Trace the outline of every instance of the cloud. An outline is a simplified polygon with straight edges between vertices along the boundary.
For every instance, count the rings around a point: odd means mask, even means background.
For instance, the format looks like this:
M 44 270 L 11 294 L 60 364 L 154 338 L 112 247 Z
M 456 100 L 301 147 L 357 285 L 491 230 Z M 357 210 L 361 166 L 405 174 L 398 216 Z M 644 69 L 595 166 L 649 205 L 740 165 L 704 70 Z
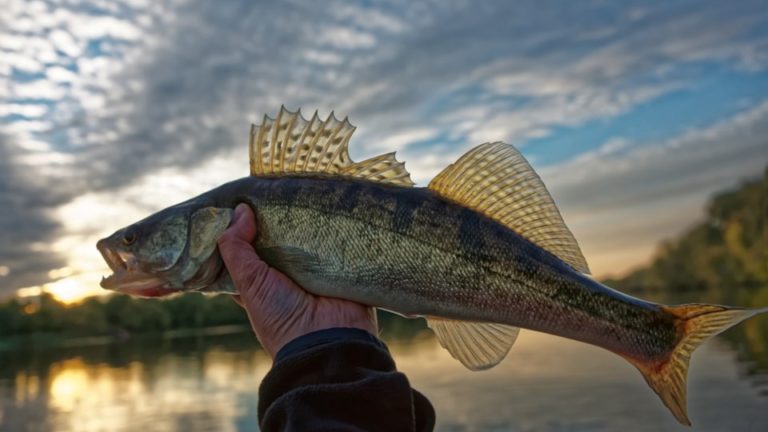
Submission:
M 753 108 L 706 128 L 694 129 L 659 144 L 635 147 L 631 151 L 619 152 L 630 145 L 620 138 L 611 140 L 595 151 L 582 155 L 570 162 L 547 168 L 543 172 L 561 191 L 563 202 L 570 205 L 578 204 L 588 210 L 608 204 L 606 200 L 621 197 L 620 205 L 645 202 L 668 198 L 681 192 L 691 192 L 710 191 L 713 186 L 737 182 L 741 175 L 759 173 L 768 160 L 768 101 Z
M 342 49 L 349 49 L 370 48 L 376 45 L 376 38 L 370 33 L 340 26 L 325 28 L 318 36 L 318 40 L 322 43 L 326 43 L 332 47 Z
M 76 80 L 77 76 L 75 73 L 68 69 L 56 66 L 46 69 L 46 77 L 50 80 L 56 82 L 72 82 Z
M 63 30 L 55 30 L 48 36 L 56 49 L 71 57 L 75 57 L 79 56 L 83 48 L 70 33 Z
M 34 285 L 48 281 L 48 271 L 62 266 L 66 261 L 64 256 L 50 251 L 50 244 L 59 233 L 59 225 L 52 215 L 52 210 L 67 200 L 68 196 L 54 185 L 49 185 L 37 178 L 36 174 L 17 162 L 18 147 L 14 146 L 7 136 L 0 134 L 0 222 L 0 266 L 4 269 L 0 278 L 0 292 L 25 286 Z
M 328 1 L 321 9 L 312 1 L 268 2 L 258 5 L 242 0 L 220 4 L 203 0 L 27 2 L 9 1 L 0 22 L 0 96 L 0 114 L 11 118 L 3 128 L 14 140 L 3 145 L 15 165 L 4 171 L 3 182 L 24 183 L 24 170 L 34 167 L 39 179 L 28 186 L 39 195 L 54 196 L 31 221 L 50 227 L 39 231 L 74 243 L 79 228 L 65 222 L 67 211 L 116 196 L 128 199 L 134 211 L 150 211 L 184 192 L 210 186 L 210 180 L 245 174 L 247 127 L 282 105 L 347 115 L 358 128 L 353 139 L 352 158 L 360 159 L 396 149 L 416 179 L 423 183 L 474 144 L 502 139 L 524 147 L 529 139 L 553 134 L 558 128 L 582 126 L 594 121 L 605 121 L 681 89 L 695 89 L 698 67 L 705 63 L 759 74 L 767 68 L 768 21 L 759 2 L 653 2 L 640 9 L 612 3 L 574 5 L 566 1 L 543 9 L 539 2 L 390 2 L 386 4 Z M 578 159 L 584 164 L 632 153 L 639 143 L 616 141 Z M 635 199 L 665 199 L 663 178 L 677 173 L 664 163 L 647 167 L 657 174 L 656 187 L 629 193 Z M 597 197 L 588 202 L 609 207 L 619 185 L 607 191 L 593 179 Z M 738 152 L 711 153 L 709 159 L 697 154 L 685 156 L 703 163 L 723 157 L 732 165 L 743 159 Z M 156 182 L 159 174 L 173 180 L 158 195 L 136 189 Z M 24 218 L 25 206 L 14 205 L 6 217 L 11 224 Z M 569 197 L 577 192 L 563 185 L 566 207 L 580 209 Z M 687 180 L 712 184 L 727 177 L 718 170 L 708 180 Z M 36 191 L 43 184 L 57 191 Z M 213 168 L 225 170 L 222 175 L 213 175 Z
M 349 23 L 353 23 L 360 28 L 377 31 L 379 30 L 394 34 L 403 32 L 407 30 L 407 22 L 396 15 L 379 9 L 368 8 L 348 2 L 346 3 L 338 3 L 329 11 L 333 16 L 341 22 Z
M 28 118 L 41 117 L 48 111 L 48 107 L 46 105 L 36 104 L 0 104 L 0 117 L 13 115 L 17 115 Z
M 111 77 L 112 87 L 99 107 L 109 105 L 112 112 L 92 112 L 84 121 L 81 135 L 90 149 L 85 162 L 96 169 L 96 185 L 109 188 L 168 164 L 195 165 L 243 142 L 249 122 L 258 122 L 263 112 L 272 113 L 280 104 L 350 114 L 359 128 L 355 138 L 359 149 L 375 148 L 388 137 L 423 128 L 437 128 L 454 137 L 451 158 L 481 141 L 502 139 L 516 143 L 547 134 L 554 127 L 579 125 L 594 119 L 610 117 L 687 85 L 687 77 L 659 78 L 670 65 L 695 59 L 743 60 L 744 46 L 759 46 L 766 38 L 749 33 L 764 21 L 746 7 L 735 14 L 715 2 L 694 9 L 657 4 L 639 13 L 605 5 L 601 12 L 614 18 L 609 20 L 589 8 L 575 9 L 568 20 L 525 2 L 500 2 L 492 7 L 474 7 L 469 15 L 464 4 L 436 5 L 427 13 L 408 3 L 392 9 L 352 6 L 345 2 L 332 2 L 322 11 L 300 1 L 290 8 L 268 5 L 253 9 L 248 2 L 235 2 L 222 9 L 203 1 L 190 1 L 177 8 L 161 34 L 149 30 L 142 54 Z M 393 150 L 403 150 L 403 156 L 421 156 L 403 140 Z M 120 161 L 116 171 L 112 163 L 90 164 L 90 160 Z M 679 45 L 698 52 L 692 58 Z M 125 83 L 133 83 L 139 91 L 131 91 Z
M 40 72 L 43 68 L 41 62 L 36 59 L 24 56 L 11 51 L 0 51 L 1 55 L 0 56 L 0 65 L 7 67 L 7 71 L 4 75 L 10 75 L 10 69 L 13 68 L 28 73 L 33 73 Z
M 615 138 L 594 151 L 579 156 L 568 162 L 544 168 L 540 173 L 562 210 L 567 221 L 586 250 L 591 251 L 598 264 L 596 273 L 619 273 L 634 265 L 642 258 L 648 259 L 659 241 L 677 234 L 688 226 L 696 215 L 701 216 L 707 199 L 714 193 L 761 173 L 768 164 L 768 101 L 706 128 L 693 129 L 679 136 L 658 143 L 634 145 L 621 138 Z M 636 260 L 626 260 L 626 256 L 634 256 Z

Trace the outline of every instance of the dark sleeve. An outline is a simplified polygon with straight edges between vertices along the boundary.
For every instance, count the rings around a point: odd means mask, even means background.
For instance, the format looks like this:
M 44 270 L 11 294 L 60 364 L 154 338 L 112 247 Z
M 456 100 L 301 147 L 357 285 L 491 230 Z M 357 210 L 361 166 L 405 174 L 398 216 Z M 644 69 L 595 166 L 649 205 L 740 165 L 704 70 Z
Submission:
M 412 389 L 405 375 L 396 371 L 395 364 L 386 347 L 380 340 L 364 330 L 348 328 L 336 328 L 311 333 L 291 341 L 278 352 L 274 365 L 261 384 L 259 391 L 258 415 L 261 429 L 268 432 L 275 431 L 430 431 L 434 428 L 435 414 L 432 405 L 422 394 Z

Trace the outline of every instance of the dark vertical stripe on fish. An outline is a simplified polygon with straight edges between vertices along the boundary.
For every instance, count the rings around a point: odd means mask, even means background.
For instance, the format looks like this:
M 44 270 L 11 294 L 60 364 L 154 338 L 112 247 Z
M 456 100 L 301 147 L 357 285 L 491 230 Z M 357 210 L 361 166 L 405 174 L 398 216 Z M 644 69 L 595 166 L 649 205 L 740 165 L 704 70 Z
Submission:
M 486 244 L 485 240 L 482 236 L 482 232 L 477 224 L 478 218 L 471 210 L 465 209 L 460 214 L 460 225 L 457 234 L 458 236 L 457 243 L 461 248 L 465 252 L 472 256 L 478 256 L 485 250 Z
M 334 204 L 334 211 L 343 214 L 349 214 L 353 213 L 358 204 L 361 191 L 361 184 L 354 182 L 350 182 L 345 188 Z
M 397 197 L 395 204 L 395 208 L 392 220 L 392 230 L 397 233 L 402 234 L 406 234 L 410 229 L 413 222 L 413 214 L 417 207 L 406 197 Z

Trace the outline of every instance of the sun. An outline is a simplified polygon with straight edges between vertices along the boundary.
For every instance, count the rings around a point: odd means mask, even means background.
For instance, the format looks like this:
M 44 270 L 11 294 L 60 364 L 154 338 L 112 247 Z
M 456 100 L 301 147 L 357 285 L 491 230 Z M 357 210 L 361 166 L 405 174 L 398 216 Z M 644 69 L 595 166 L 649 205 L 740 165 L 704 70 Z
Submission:
M 71 276 L 54 282 L 48 283 L 43 286 L 43 291 L 50 293 L 55 299 L 65 304 L 70 304 L 75 303 L 86 297 L 94 295 L 104 294 L 104 290 L 97 288 L 91 283 L 87 283 L 76 276 Z

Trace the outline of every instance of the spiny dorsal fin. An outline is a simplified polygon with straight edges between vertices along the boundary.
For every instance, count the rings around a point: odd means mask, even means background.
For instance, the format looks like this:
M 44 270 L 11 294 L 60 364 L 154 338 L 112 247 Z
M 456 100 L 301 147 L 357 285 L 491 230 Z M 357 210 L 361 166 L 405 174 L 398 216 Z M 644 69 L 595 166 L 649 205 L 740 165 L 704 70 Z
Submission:
M 553 254 L 580 272 L 589 274 L 588 265 L 573 235 L 565 224 L 552 198 L 541 180 L 522 155 L 513 146 L 500 142 L 482 144 L 469 151 L 456 162 L 446 168 L 431 181 L 428 188 L 445 197 L 483 214 L 505 225 L 532 242 Z
M 357 178 L 409 187 L 413 184 L 403 162 L 396 161 L 394 153 L 382 155 L 357 163 L 353 162 L 349 157 L 348 148 L 349 141 L 355 129 L 346 118 L 340 122 L 332 112 L 324 121 L 319 119 L 316 111 L 309 121 L 303 117 L 300 111 L 291 112 L 282 107 L 275 120 L 265 115 L 261 126 L 252 125 L 250 136 L 250 172 L 252 176 L 275 175 L 333 175 Z
M 428 317 L 427 322 L 428 326 L 432 329 L 441 345 L 455 358 L 470 370 L 484 370 L 494 366 L 503 360 L 514 343 L 519 333 L 519 328 L 502 324 L 451 320 L 433 317 Z

